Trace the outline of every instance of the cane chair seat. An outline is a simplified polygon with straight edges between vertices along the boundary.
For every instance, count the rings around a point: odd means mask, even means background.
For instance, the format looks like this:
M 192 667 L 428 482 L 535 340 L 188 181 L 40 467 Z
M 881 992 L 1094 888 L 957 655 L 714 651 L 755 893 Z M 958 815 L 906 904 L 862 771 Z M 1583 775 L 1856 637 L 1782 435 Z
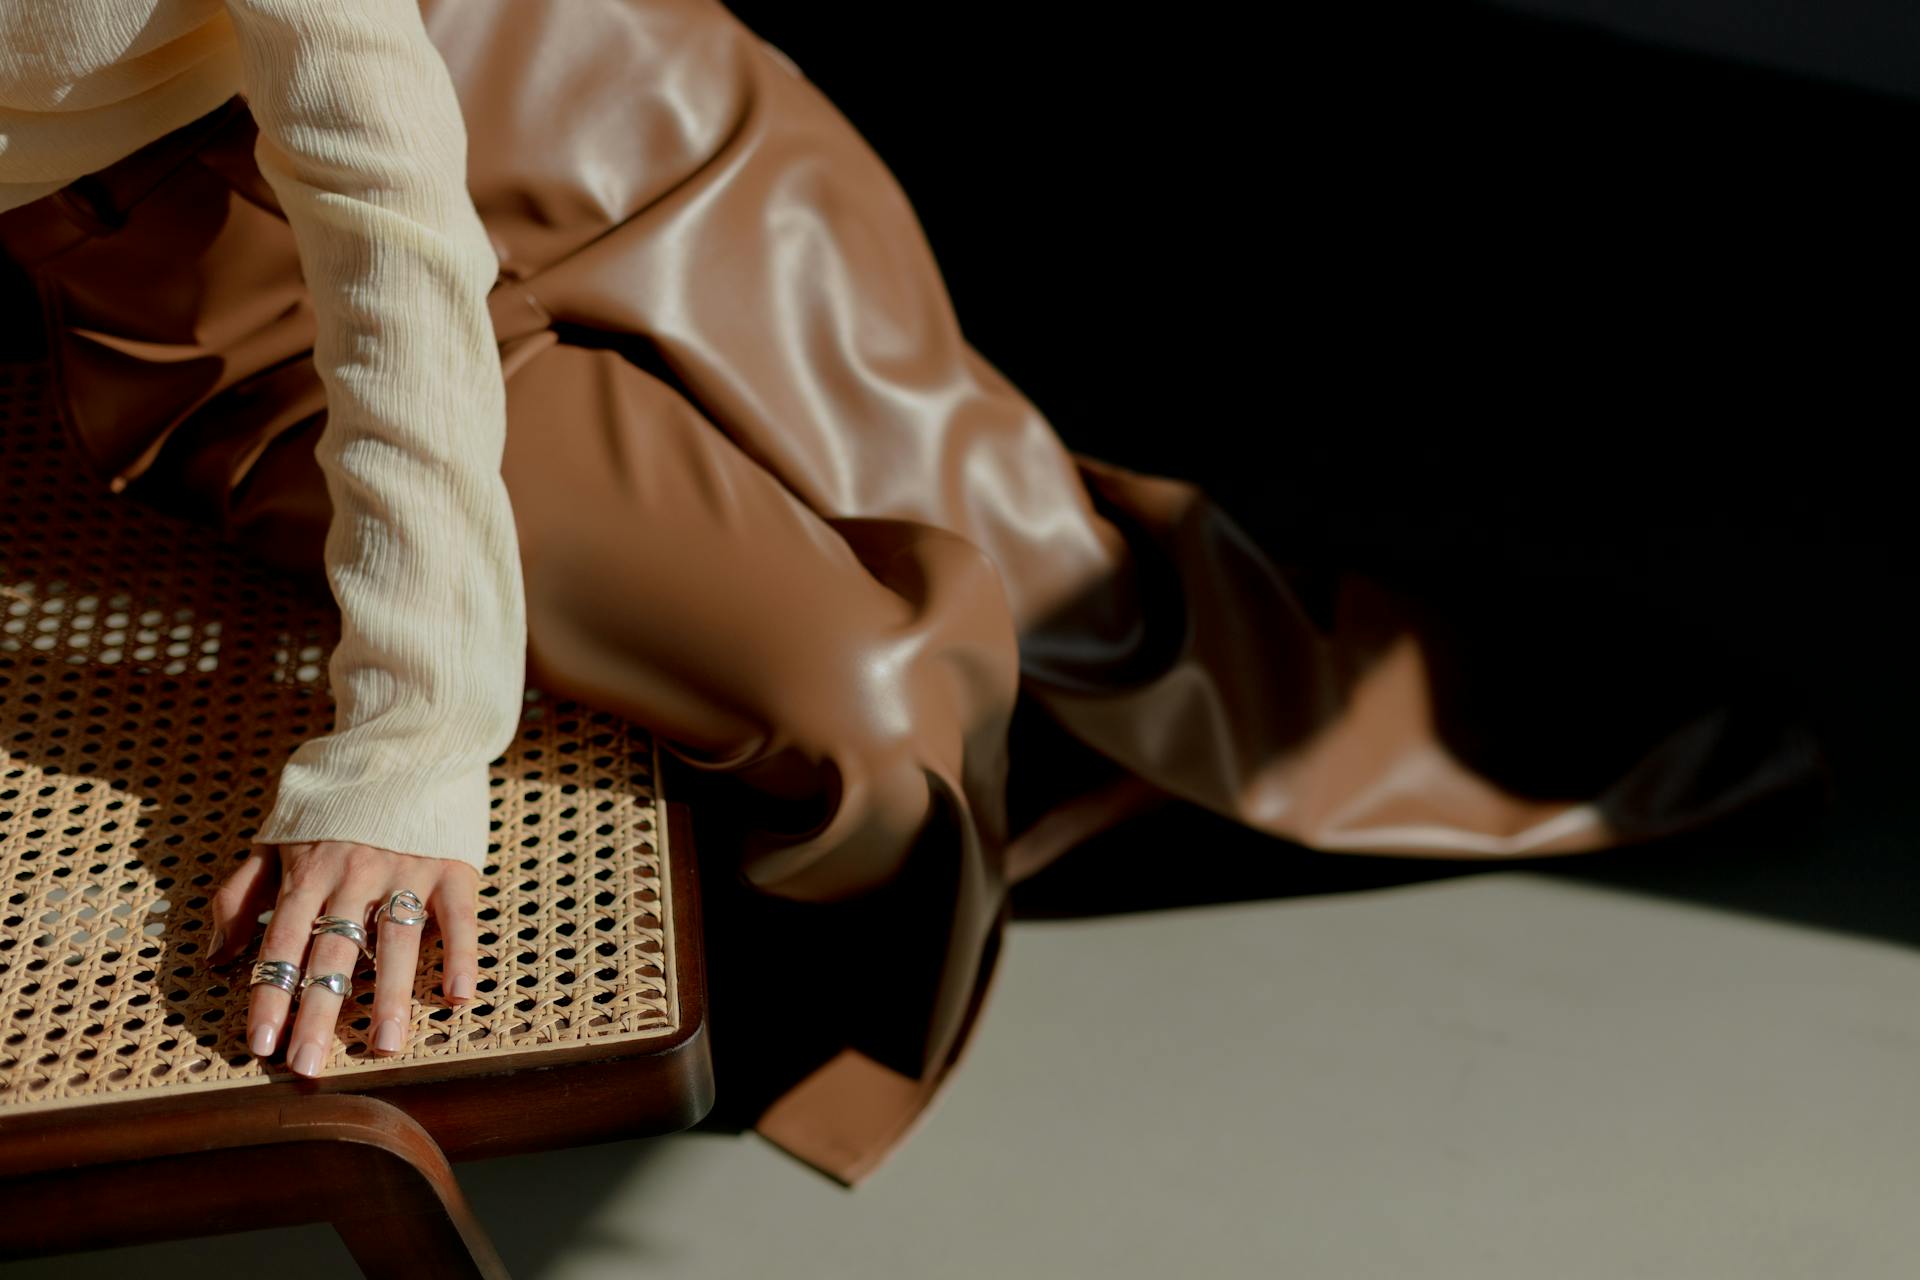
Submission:
M 296 1079 L 279 1056 L 264 1063 L 245 1047 L 251 952 L 224 974 L 205 967 L 210 900 L 270 808 L 279 768 L 292 748 L 332 724 L 326 657 L 338 637 L 338 612 L 322 578 L 303 582 L 224 543 L 218 533 L 92 485 L 53 413 L 47 371 L 33 363 L 0 365 L 0 853 L 0 1135 L 9 1118 L 144 1097 L 233 1094 Z M 691 896 L 691 867 L 676 867 L 652 735 L 619 717 L 528 687 L 518 736 L 492 767 L 492 843 L 481 889 L 478 999 L 459 1009 L 441 999 L 441 947 L 423 949 L 410 1032 L 398 1055 L 371 1053 L 372 961 L 363 961 L 319 1084 L 348 1091 L 648 1052 L 687 1041 L 702 1008 L 679 958 L 698 944 L 674 898 Z

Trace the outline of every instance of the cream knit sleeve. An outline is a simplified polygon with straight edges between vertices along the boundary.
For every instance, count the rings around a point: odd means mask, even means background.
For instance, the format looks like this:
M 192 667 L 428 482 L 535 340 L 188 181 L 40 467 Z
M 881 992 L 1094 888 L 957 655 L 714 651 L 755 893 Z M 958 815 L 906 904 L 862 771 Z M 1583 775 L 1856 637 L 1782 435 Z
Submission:
M 522 706 L 526 639 L 525 605 L 515 526 L 502 475 L 506 391 L 485 301 L 499 265 L 466 186 L 466 128 L 447 67 L 427 35 L 415 0 L 225 0 L 241 51 L 245 94 L 259 127 L 255 160 L 286 212 L 318 320 L 314 359 L 325 389 L 329 417 L 315 449 L 334 507 L 324 561 L 343 627 L 328 667 L 337 710 L 333 733 L 302 743 L 283 765 L 275 806 L 254 840 L 267 843 L 333 839 L 484 865 L 490 824 L 489 765 L 513 739 Z

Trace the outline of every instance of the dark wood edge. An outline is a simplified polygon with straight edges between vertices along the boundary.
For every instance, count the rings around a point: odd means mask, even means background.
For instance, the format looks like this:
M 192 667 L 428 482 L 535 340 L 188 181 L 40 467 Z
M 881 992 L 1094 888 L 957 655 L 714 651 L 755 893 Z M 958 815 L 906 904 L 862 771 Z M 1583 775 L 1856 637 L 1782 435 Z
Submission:
M 669 892 L 678 971 L 676 986 L 680 1025 L 670 1040 L 645 1041 L 648 1050 L 439 1081 L 358 1091 L 391 1102 L 420 1122 L 453 1160 L 487 1157 L 678 1132 L 699 1122 L 714 1107 L 715 1083 L 708 1031 L 703 929 L 690 815 L 683 803 L 663 800 L 667 826 Z
M 256 1095 L 221 1106 L 217 1119 L 185 1107 L 130 1127 L 90 1123 L 39 1133 L 35 1143 L 14 1142 L 0 1176 L 0 1257 L 24 1257 L 324 1221 L 333 1223 L 368 1276 L 415 1274 L 506 1279 L 504 1268 L 456 1182 L 446 1157 L 422 1127 L 398 1109 L 375 1099 L 343 1095 L 283 1099 Z
M 515 1054 L 496 1062 L 476 1054 L 473 1073 L 448 1078 L 441 1063 L 420 1064 L 419 1072 L 437 1072 L 436 1077 L 370 1086 L 368 1074 L 302 1079 L 152 1098 L 100 1102 L 0 1117 L 0 1178 L 71 1166 L 78 1162 L 150 1158 L 112 1152 L 141 1150 L 141 1134 L 191 1115 L 208 1127 L 225 1126 L 230 1116 L 256 1106 L 278 1105 L 296 1119 L 300 1100 L 358 1096 L 393 1106 L 417 1122 L 451 1159 L 477 1158 L 676 1132 L 699 1122 L 714 1106 L 714 1079 L 707 1022 L 704 943 L 690 815 L 684 804 L 665 799 L 668 886 L 675 950 L 679 1028 L 661 1037 L 562 1051 Z

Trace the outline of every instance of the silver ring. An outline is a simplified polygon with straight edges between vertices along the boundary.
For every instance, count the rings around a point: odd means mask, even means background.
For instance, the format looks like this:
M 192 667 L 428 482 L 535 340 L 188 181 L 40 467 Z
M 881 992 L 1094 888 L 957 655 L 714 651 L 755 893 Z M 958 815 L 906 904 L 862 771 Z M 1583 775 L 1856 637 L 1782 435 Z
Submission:
M 299 985 L 302 992 L 311 985 L 322 985 L 337 996 L 346 997 L 350 990 L 350 983 L 347 975 L 342 973 L 329 973 L 318 975 L 311 975 L 302 979 Z
M 419 895 L 408 889 L 396 890 L 375 912 L 373 918 L 376 924 L 383 918 L 404 926 L 421 925 L 429 916 Z
M 372 958 L 373 951 L 366 928 L 359 922 L 346 917 L 328 914 L 317 917 L 310 932 L 310 936 L 317 937 L 326 934 L 337 934 L 351 939 L 366 958 Z
M 271 985 L 292 995 L 301 972 L 300 966 L 294 962 L 262 960 L 254 964 L 250 986 Z

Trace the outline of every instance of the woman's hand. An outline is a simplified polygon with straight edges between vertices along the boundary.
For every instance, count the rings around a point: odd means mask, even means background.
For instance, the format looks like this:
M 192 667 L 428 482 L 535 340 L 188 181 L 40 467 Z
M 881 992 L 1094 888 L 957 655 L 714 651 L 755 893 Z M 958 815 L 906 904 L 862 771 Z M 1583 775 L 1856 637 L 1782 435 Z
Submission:
M 399 1051 L 411 1022 L 412 994 L 424 929 L 436 926 L 444 940 L 445 995 L 456 1004 L 473 998 L 477 980 L 477 902 L 479 874 L 471 865 L 453 859 L 412 855 L 345 841 L 316 842 L 254 845 L 251 853 L 216 892 L 211 908 L 216 931 L 207 957 L 210 964 L 220 964 L 252 938 L 254 922 L 272 899 L 273 914 L 257 955 L 249 959 L 248 970 L 259 960 L 288 960 L 301 967 L 303 976 L 343 973 L 350 979 L 363 958 L 352 939 L 338 934 L 309 935 L 318 915 L 337 915 L 368 925 L 377 971 L 370 1037 L 376 1053 Z M 346 1000 L 317 983 L 299 992 L 299 1008 L 287 1041 L 289 1066 L 301 1075 L 316 1076 L 331 1052 L 339 1013 Z M 252 986 L 248 1043 L 254 1055 L 269 1057 L 280 1042 L 295 997 L 272 985 Z M 370 915 L 398 889 L 418 893 L 429 914 L 426 924 L 408 926 L 383 917 L 375 932 Z

